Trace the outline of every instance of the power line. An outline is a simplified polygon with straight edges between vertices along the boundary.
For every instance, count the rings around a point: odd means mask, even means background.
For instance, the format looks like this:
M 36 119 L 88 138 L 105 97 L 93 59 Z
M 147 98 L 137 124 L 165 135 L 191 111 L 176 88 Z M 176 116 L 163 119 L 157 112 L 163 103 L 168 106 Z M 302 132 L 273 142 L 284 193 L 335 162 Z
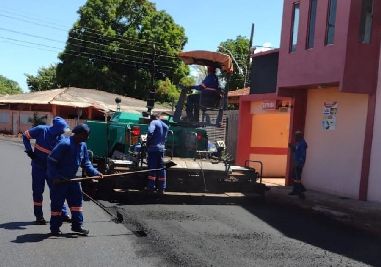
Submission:
M 113 61 L 108 61 L 111 63 L 115 63 L 115 61 L 121 61 L 122 63 L 133 64 L 134 66 L 138 66 L 142 65 L 143 66 L 152 67 L 152 65 L 148 63 L 141 62 L 130 60 L 121 59 L 109 57 L 107 56 L 90 53 L 82 51 L 78 51 L 67 49 L 69 55 L 73 53 L 78 54 L 84 54 L 88 55 L 93 56 L 97 59 L 99 59 L 99 57 L 104 58 L 108 60 L 115 60 Z M 0 36 L 0 39 L 10 40 L 11 41 L 25 43 L 37 46 L 41 46 L 45 48 L 52 49 L 56 49 L 60 50 L 60 48 L 43 44 L 21 40 L 16 39 L 2 36 Z M 175 69 L 172 67 L 159 65 L 158 68 L 171 69 Z M 88 57 L 86 57 L 90 59 L 92 58 Z
M 34 19 L 25 19 L 25 15 L 16 15 L 17 17 L 0 13 L 0 16 L 15 20 L 19 20 L 25 22 L 35 25 L 61 31 L 68 32 L 67 30 L 62 28 L 49 25 L 43 23 L 39 23 L 32 20 Z M 138 43 L 145 45 L 147 45 L 147 43 L 154 44 L 158 45 L 159 47 L 163 47 L 161 43 L 156 42 L 142 39 L 138 40 L 136 38 L 126 37 L 120 38 L 122 37 L 111 37 L 107 36 L 107 38 L 111 38 L 124 41 L 125 43 L 128 39 L 129 40 L 133 42 Z M 87 30 L 94 33 L 92 34 L 95 35 L 99 37 L 104 38 L 105 36 L 97 31 L 97 30 L 82 26 L 82 28 Z M 157 48 L 157 50 L 165 52 L 167 52 L 167 51 L 163 49 Z M 3 10 L 2 12 L 4 12 L 4 9 Z M 5 11 L 5 12 L 10 13 L 6 11 Z
M 0 31 L 3 31 L 10 32 L 35 38 L 40 39 L 47 40 L 53 42 L 59 43 L 63 43 L 65 42 L 61 41 L 36 35 L 31 34 L 22 32 L 0 27 Z M 116 55 L 124 56 L 125 57 L 126 55 L 115 51 L 110 51 L 103 49 L 87 46 L 76 44 L 74 43 L 70 43 L 71 45 L 82 48 L 89 49 L 106 53 L 110 52 Z M 105 44 L 90 41 L 76 38 L 72 38 L 75 40 L 92 44 L 99 45 L 103 46 L 107 48 L 108 46 Z M 129 49 L 122 48 L 118 48 L 118 50 L 122 50 L 130 52 L 141 53 L 149 55 L 153 55 L 151 53 L 140 51 Z M 130 56 L 138 59 L 147 60 L 147 58 L 146 58 L 131 54 L 127 55 Z M 164 65 L 169 63 L 167 62 L 156 59 L 155 62 L 158 62 L 164 64 Z
M 36 47 L 23 44 L 19 44 L 19 43 L 6 40 L 3 40 L 3 42 L 5 42 L 20 46 L 30 48 L 46 51 L 57 53 L 58 51 L 48 49 L 44 48 Z M 103 59 L 98 58 L 96 59 L 102 62 L 115 64 L 127 66 L 136 68 L 138 66 L 135 64 L 130 64 L 112 61 L 110 61 Z M 88 56 L 84 56 L 80 54 L 76 53 L 75 54 L 73 53 L 68 52 L 66 53 L 75 57 L 87 59 L 94 59 Z M 0 39 L 4 38 L 0 36 Z
M 35 38 L 42 39 L 58 43 L 64 43 L 64 41 L 60 41 L 55 39 L 48 38 L 41 36 L 36 35 L 18 31 L 13 30 L 1 27 L 0 26 L 0 30 L 10 32 L 27 36 Z M 100 43 L 87 40 L 74 37 L 73 37 L 69 35 L 68 39 L 78 40 L 79 41 L 88 43 L 93 44 L 99 45 L 107 47 L 107 45 L 105 44 Z M 143 51 L 139 51 L 131 49 L 123 48 L 119 48 L 119 50 L 123 50 L 124 51 L 140 53 L 150 55 L 152 55 L 152 53 L 147 52 Z M 158 54 L 158 57 L 162 57 L 172 59 L 178 59 L 178 57 L 168 55 L 164 55 Z

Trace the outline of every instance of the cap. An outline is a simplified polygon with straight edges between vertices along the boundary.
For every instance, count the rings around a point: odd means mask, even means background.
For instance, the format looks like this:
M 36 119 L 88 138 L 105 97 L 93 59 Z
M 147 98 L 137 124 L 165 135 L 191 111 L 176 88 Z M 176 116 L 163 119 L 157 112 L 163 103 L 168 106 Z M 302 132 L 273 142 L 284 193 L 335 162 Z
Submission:
M 85 133 L 89 134 L 90 133 L 90 129 L 88 125 L 86 124 L 80 124 L 76 126 L 72 131 L 72 133 L 77 134 Z

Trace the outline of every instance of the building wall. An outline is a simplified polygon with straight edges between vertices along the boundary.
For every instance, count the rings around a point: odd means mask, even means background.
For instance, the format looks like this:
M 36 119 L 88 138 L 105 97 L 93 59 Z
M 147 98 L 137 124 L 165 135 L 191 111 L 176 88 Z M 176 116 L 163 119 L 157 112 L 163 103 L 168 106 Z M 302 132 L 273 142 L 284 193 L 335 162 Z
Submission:
M 381 1 L 374 0 L 374 9 L 372 29 L 372 40 L 370 44 L 364 44 L 360 43 L 361 0 L 337 0 L 337 7 L 335 33 L 334 44 L 325 45 L 325 41 L 327 26 L 328 0 L 319 0 L 317 7 L 314 47 L 307 50 L 306 46 L 308 31 L 309 9 L 310 1 L 284 0 L 284 6 L 280 49 L 279 53 L 278 90 L 285 88 L 314 86 L 324 84 L 333 85 L 339 85 L 340 91 L 358 93 L 371 93 L 375 91 L 377 82 L 378 59 L 380 50 L 381 27 Z M 296 1 L 300 3 L 300 16 L 297 47 L 295 52 L 289 52 L 291 32 L 293 5 Z
M 342 90 L 348 92 L 353 92 L 370 93 L 375 92 L 377 86 L 380 48 L 381 28 L 381 1 L 377 0 L 373 0 L 373 15 L 371 41 L 369 44 L 364 44 L 359 41 L 359 37 L 361 18 L 362 1 L 356 0 L 351 2 L 351 10 L 349 23 L 347 26 L 349 30 L 348 35 L 347 51 L 344 74 L 341 85 Z
M 256 54 L 252 57 L 251 76 L 251 80 L 250 93 L 252 94 L 271 93 L 275 93 L 277 88 L 277 75 L 278 67 L 279 53 L 277 49 L 272 51 L 264 52 Z
M 376 106 L 374 122 L 373 135 L 373 139 L 372 143 L 370 164 L 368 186 L 368 200 L 373 201 L 381 202 L 381 164 L 380 166 L 381 158 L 381 103 L 381 73 L 379 73 L 378 78 L 378 87 L 376 93 Z M 380 65 L 381 63 L 381 57 L 380 59 Z
M 337 1 L 336 31 L 335 36 L 335 45 L 325 46 L 326 24 L 328 0 L 324 0 L 318 1 L 315 30 L 315 37 L 314 48 L 310 49 L 306 49 L 306 44 L 308 28 L 309 6 L 309 1 L 300 1 L 300 16 L 297 47 L 295 52 L 289 53 L 293 6 L 296 0 L 284 0 L 280 50 L 279 55 L 278 88 L 321 84 L 338 83 L 343 75 L 345 59 L 349 14 L 350 2 L 353 0 Z
M 368 104 L 368 95 L 364 94 L 360 94 L 340 93 L 337 88 L 317 89 L 309 89 L 307 99 L 307 108 L 305 130 L 305 138 L 308 144 L 307 157 L 306 163 L 303 172 L 303 181 L 307 188 L 315 189 L 316 190 L 354 198 L 358 198 L 359 192 L 359 186 L 362 167 L 363 151 Z M 336 126 L 336 130 L 324 130 L 322 126 L 324 102 L 332 102 L 337 101 L 338 105 Z
M 264 109 L 264 103 L 273 102 L 277 101 L 283 105 L 290 105 L 290 99 L 283 98 L 283 99 L 274 97 L 274 95 L 251 95 L 242 98 L 249 101 L 241 101 L 240 108 L 240 119 L 238 136 L 239 136 L 237 148 L 236 161 L 238 165 L 244 165 L 246 160 L 251 160 L 262 161 L 264 166 L 263 172 L 263 176 L 268 177 L 285 177 L 286 172 L 289 134 L 290 116 L 290 112 L 289 108 L 283 108 L 283 112 L 278 109 Z M 250 165 L 255 168 L 260 167 L 255 162 Z
M 7 110 L 0 110 L 0 131 L 7 132 L 7 133 L 16 134 L 21 133 L 32 127 L 32 123 L 27 120 L 31 119 L 36 111 L 27 111 Z M 50 124 L 52 120 L 53 116 L 50 112 L 37 112 L 38 116 L 47 116 L 47 123 Z
M 263 175 L 266 177 L 285 177 L 286 172 L 288 141 L 289 137 L 290 113 L 288 112 L 261 112 L 252 114 L 252 124 L 251 147 L 254 149 L 250 155 L 250 160 L 259 160 L 263 162 L 264 166 L 264 171 Z M 262 102 L 253 102 L 252 106 L 255 110 Z M 268 153 L 275 153 L 269 155 Z

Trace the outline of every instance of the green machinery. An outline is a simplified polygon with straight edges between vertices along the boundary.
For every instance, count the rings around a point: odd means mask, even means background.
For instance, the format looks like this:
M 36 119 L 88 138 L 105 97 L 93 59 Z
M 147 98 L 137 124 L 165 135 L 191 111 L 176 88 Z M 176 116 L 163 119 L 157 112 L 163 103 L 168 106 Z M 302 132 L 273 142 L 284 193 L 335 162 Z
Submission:
M 171 159 L 177 165 L 167 170 L 167 191 L 198 192 L 256 192 L 263 195 L 267 188 L 261 183 L 262 169 L 262 163 L 247 161 L 246 166 L 233 166 L 229 159 L 223 156 L 224 142 L 221 140 L 212 145 L 208 140 L 205 121 L 190 123 L 181 121 L 181 113 L 186 95 L 183 89 L 175 111 L 173 115 L 168 114 L 166 121 L 170 128 L 166 144 L 166 157 Z M 147 169 L 146 154 L 144 147 L 149 121 L 149 116 L 154 105 L 150 96 L 147 102 L 148 112 L 138 113 L 116 111 L 108 122 L 94 121 L 86 121 L 91 129 L 91 134 L 87 144 L 89 149 L 92 153 L 93 161 L 103 173 L 111 174 L 121 172 Z M 101 181 L 95 185 L 84 185 L 84 189 L 96 187 L 96 191 L 102 195 L 112 192 L 118 192 L 132 190 L 143 190 L 146 184 L 146 173 L 140 172 L 134 175 Z M 180 57 L 187 64 L 214 65 L 224 71 L 232 72 L 232 62 L 230 56 L 215 52 L 201 51 L 181 52 Z M 221 97 L 220 103 L 212 108 L 218 112 L 218 117 L 214 126 L 219 127 L 227 97 L 227 91 Z M 202 118 L 211 107 L 200 107 L 203 113 Z M 260 167 L 258 172 L 254 165 Z M 117 104 L 121 101 L 116 99 Z

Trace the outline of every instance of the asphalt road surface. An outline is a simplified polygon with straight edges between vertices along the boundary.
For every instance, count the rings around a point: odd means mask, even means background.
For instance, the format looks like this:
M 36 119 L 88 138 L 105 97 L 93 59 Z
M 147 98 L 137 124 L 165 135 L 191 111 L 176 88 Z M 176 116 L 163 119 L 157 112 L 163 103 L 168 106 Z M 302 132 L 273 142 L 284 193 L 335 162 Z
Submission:
M 117 202 L 101 201 L 113 212 L 118 211 L 124 216 L 124 224 L 111 223 L 104 212 L 90 202 L 85 203 L 85 219 L 93 234 L 92 238 L 62 239 L 41 238 L 30 233 L 28 238 L 23 235 L 17 236 L 12 228 L 23 227 L 30 232 L 37 231 L 41 228 L 20 223 L 32 215 L 18 219 L 17 205 L 30 201 L 29 191 L 25 188 L 16 202 L 0 203 L 0 266 L 24 266 L 34 255 L 42 257 L 39 250 L 53 251 L 59 260 L 56 266 L 224 266 L 381 266 L 381 240 L 369 235 L 341 225 L 327 219 L 289 208 L 270 205 L 256 198 L 245 199 L 235 198 L 175 196 L 155 197 L 149 198 L 139 193 L 119 196 Z M 16 198 L 9 190 L 14 190 L 18 179 L 25 181 L 29 178 L 29 166 L 25 166 L 25 159 L 21 147 L 0 141 L 0 179 L 8 181 L 0 189 L 2 201 Z M 45 259 L 40 260 L 41 266 L 50 266 L 45 262 L 51 262 L 51 256 L 45 254 Z M 21 256 L 20 264 L 4 265 L 4 259 L 6 263 Z M 65 253 L 72 253 L 82 260 L 69 256 L 63 257 Z M 19 224 L 9 223 L 13 220 L 19 220 Z M 5 208 L 7 218 L 2 216 Z M 101 217 L 95 220 L 94 214 Z M 34 257 L 32 262 L 38 262 Z
M 118 203 L 116 208 L 124 215 L 126 226 L 132 231 L 141 236 L 141 245 L 162 255 L 167 261 L 175 266 L 370 266 L 381 266 L 381 240 L 366 234 L 341 225 L 326 218 L 322 218 L 302 211 L 270 205 L 263 202 L 259 199 L 191 197 L 166 197 L 159 199 L 146 199 L 139 195 L 132 195 L 127 199 Z M 107 205 L 115 205 L 114 202 Z

